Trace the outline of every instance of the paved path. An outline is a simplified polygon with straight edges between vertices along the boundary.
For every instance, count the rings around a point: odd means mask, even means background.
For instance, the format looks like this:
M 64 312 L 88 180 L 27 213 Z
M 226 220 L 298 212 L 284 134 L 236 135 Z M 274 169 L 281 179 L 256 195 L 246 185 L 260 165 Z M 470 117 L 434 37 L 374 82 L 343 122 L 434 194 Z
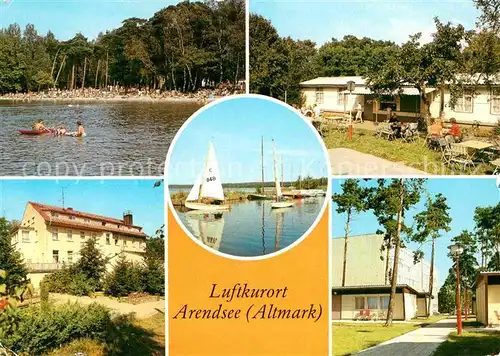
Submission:
M 331 167 L 333 175 L 375 175 L 379 176 L 388 175 L 427 175 L 427 173 L 414 168 L 409 167 L 401 163 L 394 162 L 368 154 L 362 153 L 355 150 L 344 148 L 337 148 L 328 150 Z
M 440 344 L 446 340 L 449 333 L 456 329 L 456 319 L 445 319 L 425 327 L 421 328 L 387 341 L 376 346 L 360 352 L 358 355 L 365 356 L 384 356 L 388 355 L 395 356 L 431 356 Z
M 110 309 L 114 312 L 124 315 L 132 313 L 136 313 L 136 318 L 141 319 L 151 317 L 160 311 L 164 313 L 165 309 L 165 300 L 163 299 L 156 301 L 138 304 L 136 305 L 128 303 L 121 303 L 114 299 L 102 296 L 99 296 L 95 298 L 87 297 L 79 297 L 70 295 L 50 293 L 50 298 L 58 303 L 76 302 L 87 305 L 96 302 Z

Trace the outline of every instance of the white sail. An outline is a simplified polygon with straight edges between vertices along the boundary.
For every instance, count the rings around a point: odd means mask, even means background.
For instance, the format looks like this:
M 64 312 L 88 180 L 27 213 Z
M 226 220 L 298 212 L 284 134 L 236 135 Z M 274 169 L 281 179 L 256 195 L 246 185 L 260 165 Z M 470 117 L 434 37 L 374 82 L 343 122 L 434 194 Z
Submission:
M 200 175 L 193 186 L 186 200 L 187 201 L 197 201 L 199 198 L 200 187 L 201 183 L 202 175 Z
M 278 175 L 277 173 L 276 160 L 276 150 L 273 141 L 273 150 L 274 168 L 275 183 L 276 195 L 277 199 L 282 196 L 281 188 Z
M 203 180 L 201 184 L 201 188 L 200 197 L 205 198 L 211 198 L 224 201 L 224 195 L 221 178 L 213 144 L 210 141 L 206 163 L 205 168 L 203 174 Z
M 186 215 L 186 219 L 191 229 L 191 231 L 196 238 L 199 239 L 200 239 L 201 234 L 200 229 L 200 220 L 195 217 L 188 215 Z

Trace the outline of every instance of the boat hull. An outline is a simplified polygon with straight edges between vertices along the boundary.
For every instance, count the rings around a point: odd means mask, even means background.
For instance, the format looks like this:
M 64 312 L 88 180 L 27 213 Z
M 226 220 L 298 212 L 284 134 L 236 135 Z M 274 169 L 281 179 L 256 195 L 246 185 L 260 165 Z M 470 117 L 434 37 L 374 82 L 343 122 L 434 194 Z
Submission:
M 271 203 L 271 208 L 274 209 L 284 208 L 291 207 L 295 205 L 295 202 L 285 201 L 287 202 L 275 202 Z
M 191 210 L 197 210 L 210 212 L 214 211 L 218 211 L 229 210 L 229 205 L 220 205 L 208 204 L 193 202 L 185 202 L 185 207 Z
M 53 132 L 51 131 L 47 131 L 29 130 L 17 130 L 21 133 L 19 134 L 34 136 L 38 135 L 42 135 L 53 134 Z
M 246 197 L 250 200 L 268 200 L 273 199 L 273 197 L 265 195 L 259 194 L 250 194 Z

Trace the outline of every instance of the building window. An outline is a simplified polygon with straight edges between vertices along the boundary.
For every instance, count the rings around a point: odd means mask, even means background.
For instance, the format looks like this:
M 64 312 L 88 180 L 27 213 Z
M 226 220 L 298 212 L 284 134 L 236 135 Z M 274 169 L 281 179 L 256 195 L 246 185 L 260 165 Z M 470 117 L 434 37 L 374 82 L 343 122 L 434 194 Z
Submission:
M 25 243 L 29 243 L 30 241 L 29 231 L 23 230 L 22 233 L 22 242 Z
M 493 90 L 491 98 L 491 106 L 490 113 L 493 114 L 500 114 L 500 89 L 498 88 L 497 88 Z
M 386 95 L 384 95 L 380 97 L 380 110 L 383 111 L 387 111 L 388 108 L 390 108 L 392 112 L 397 110 L 397 104 L 394 96 Z
M 389 301 L 389 297 L 387 296 L 381 296 L 380 299 L 380 308 L 383 309 L 388 309 Z
M 106 236 L 106 245 L 110 245 L 110 237 L 108 236 Z
M 58 237 L 58 230 L 54 228 L 52 231 L 52 236 L 54 241 L 58 241 L 59 240 Z
M 84 221 L 86 223 L 90 223 L 90 219 L 85 218 Z
M 345 100 L 346 94 L 342 92 L 344 91 L 342 90 L 346 90 L 346 88 L 339 88 L 337 95 L 337 106 L 344 106 L 345 102 Z
M 106 226 L 106 222 L 103 221 L 102 224 L 102 226 Z
M 67 252 L 68 256 L 68 262 L 69 264 L 73 263 L 73 251 L 69 251 Z
M 116 239 L 114 241 L 116 246 L 117 244 L 118 246 L 118 239 Z
M 55 212 L 51 212 L 51 216 L 54 217 L 59 217 L 59 214 Z
M 363 297 L 355 297 L 355 309 L 360 310 L 365 308 L 365 298 Z
M 126 247 L 127 245 L 127 241 L 125 240 L 123 240 L 123 246 Z
M 455 106 L 454 111 L 457 112 L 472 113 L 473 111 L 473 98 L 472 94 L 468 93 L 463 93 L 461 97 L 458 98 Z
M 323 89 L 319 89 L 318 87 L 315 92 L 315 100 L 316 104 L 323 104 L 324 102 L 324 94 Z
M 69 241 L 73 241 L 72 236 L 72 232 L 73 231 L 69 230 L 67 232 L 67 240 Z
M 83 240 L 85 237 L 85 232 L 81 231 L 80 234 L 80 236 Z
M 53 250 L 53 263 L 59 263 L 59 251 L 57 250 Z
M 69 216 L 70 221 L 71 220 L 75 220 L 75 216 L 71 216 L 73 215 Z
M 368 309 L 378 309 L 378 298 L 376 297 L 367 297 L 367 303 Z

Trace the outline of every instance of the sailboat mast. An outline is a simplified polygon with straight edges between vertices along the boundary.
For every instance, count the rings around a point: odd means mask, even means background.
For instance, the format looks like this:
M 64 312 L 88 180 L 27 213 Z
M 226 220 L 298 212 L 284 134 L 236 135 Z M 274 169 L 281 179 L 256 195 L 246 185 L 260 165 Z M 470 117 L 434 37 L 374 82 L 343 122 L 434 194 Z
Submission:
M 284 187 L 284 169 L 283 158 L 281 155 L 281 171 L 282 184 L 281 186 L 283 190 Z
M 200 187 L 198 195 L 198 203 L 200 203 L 202 198 L 202 194 L 204 182 L 204 177 L 203 174 L 200 183 Z M 209 142 L 209 145 L 205 162 L 205 166 L 203 172 L 205 172 L 208 165 L 210 148 L 211 144 L 211 142 Z
M 279 201 L 277 185 L 279 184 L 278 181 L 277 169 L 276 164 L 276 152 L 274 143 L 274 139 L 272 140 L 273 144 L 273 153 L 274 169 L 275 187 L 276 198 L 276 202 L 278 202 Z
M 262 172 L 262 181 L 261 190 L 261 194 L 264 194 L 264 152 L 263 139 L 263 135 L 261 138 L 261 156 L 262 168 L 261 166 Z
M 299 190 L 301 190 L 302 182 L 302 161 L 301 164 L 300 168 L 299 183 Z

